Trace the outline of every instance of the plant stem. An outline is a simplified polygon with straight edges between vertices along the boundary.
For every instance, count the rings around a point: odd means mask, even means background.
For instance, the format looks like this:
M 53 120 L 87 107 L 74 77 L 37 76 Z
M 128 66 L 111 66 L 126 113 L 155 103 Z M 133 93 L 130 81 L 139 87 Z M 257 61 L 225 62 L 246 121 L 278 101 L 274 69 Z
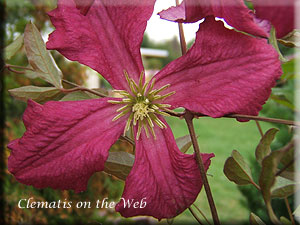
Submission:
M 231 115 L 226 115 L 222 117 L 231 118 L 241 119 L 252 120 L 261 121 L 274 123 L 278 123 L 288 125 L 296 126 L 300 126 L 300 124 L 294 121 L 279 119 L 273 118 L 269 118 L 257 116 L 246 115 L 238 114 L 229 114 Z
M 105 95 L 96 91 L 94 91 L 90 89 L 83 87 L 81 87 L 79 86 L 74 88 L 68 89 L 61 88 L 60 91 L 65 93 L 69 93 L 79 91 L 83 91 L 88 92 L 100 97 L 105 97 Z
M 266 122 L 275 123 L 293 126 L 300 126 L 300 123 L 295 121 L 280 119 L 275 118 L 271 118 L 256 116 L 247 115 L 237 114 L 232 114 L 228 115 L 225 115 L 219 118 L 231 118 L 248 120 L 261 121 Z M 185 113 L 186 112 L 176 112 L 169 110 L 165 110 L 165 112 L 172 116 L 177 117 L 184 117 Z M 190 112 L 196 117 L 210 117 L 208 116 L 200 113 Z
M 185 42 L 185 37 L 183 29 L 183 27 L 182 23 L 178 23 L 179 30 L 180 42 L 182 55 L 186 54 L 187 50 L 186 41 Z M 179 0 L 176 0 L 176 6 L 180 5 L 179 4 Z
M 271 207 L 271 202 L 269 201 L 267 202 L 265 201 L 269 217 L 272 223 L 276 225 L 281 225 L 281 224 L 274 212 L 272 206 Z
M 197 210 L 203 217 L 209 225 L 211 225 L 204 213 L 198 208 L 200 207 L 197 207 L 194 203 L 193 205 Z
M 187 111 L 186 112 L 184 116 L 184 117 L 188 127 L 192 142 L 194 150 L 196 154 L 196 160 L 199 168 L 202 181 L 204 185 L 205 190 L 210 207 L 213 219 L 215 225 L 219 225 L 220 224 L 216 208 L 211 191 L 206 174 L 206 173 L 203 161 L 201 156 L 199 147 L 193 123 L 193 120 L 194 116 L 191 112 Z
M 264 135 L 261 127 L 258 121 L 255 121 L 257 127 L 261 136 L 262 138 L 263 136 Z
M 293 216 L 292 213 L 289 203 L 287 197 L 284 198 L 284 199 L 288 212 L 290 218 L 293 225 L 295 225 L 295 221 Z
M 189 209 L 194 218 L 197 220 L 200 225 L 204 225 L 203 224 L 200 219 L 192 209 L 190 206 Z
M 204 225 L 203 224 L 200 219 L 191 208 L 190 206 L 189 208 L 188 208 L 191 213 L 198 222 L 200 225 Z

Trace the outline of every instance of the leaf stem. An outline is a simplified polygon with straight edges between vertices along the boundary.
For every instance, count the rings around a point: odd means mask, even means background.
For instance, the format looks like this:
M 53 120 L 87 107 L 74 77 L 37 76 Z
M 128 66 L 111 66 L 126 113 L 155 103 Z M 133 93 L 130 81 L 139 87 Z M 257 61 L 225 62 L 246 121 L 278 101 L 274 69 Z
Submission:
M 256 125 L 258 129 L 261 136 L 262 138 L 264 135 L 262 129 L 258 121 L 255 120 Z
M 205 190 L 209 204 L 214 223 L 215 225 L 219 225 L 220 224 L 216 208 L 211 191 L 206 174 L 204 165 L 200 152 L 200 150 L 194 128 L 193 121 L 194 116 L 191 112 L 187 111 L 186 112 L 184 116 L 184 117 L 188 127 L 192 142 L 194 150 L 196 154 L 196 160 L 199 168 L 202 181 L 204 185 Z
M 59 89 L 63 92 L 68 93 L 78 91 L 83 91 L 88 92 L 100 97 L 107 97 L 106 95 L 90 89 L 83 87 L 71 82 L 67 81 L 63 79 L 62 81 L 64 82 L 72 85 L 76 87 L 69 89 L 60 88 L 62 89 Z
M 271 202 L 269 201 L 267 202 L 265 201 L 267 209 L 270 219 L 272 223 L 277 225 L 281 225 L 281 224 L 274 212 L 272 206 L 271 207 Z
M 289 216 L 293 225 L 295 225 L 295 221 L 293 216 L 292 213 L 288 200 L 288 199 L 286 196 L 284 199 L 286 206 L 286 207 L 288 211 Z
M 203 217 L 209 225 L 211 225 L 209 221 L 205 215 L 199 208 L 200 207 L 197 207 L 194 203 L 193 205 L 197 210 Z
M 200 219 L 195 213 L 190 206 L 189 208 L 188 208 L 191 213 L 198 222 L 200 225 L 204 225 L 203 224 Z

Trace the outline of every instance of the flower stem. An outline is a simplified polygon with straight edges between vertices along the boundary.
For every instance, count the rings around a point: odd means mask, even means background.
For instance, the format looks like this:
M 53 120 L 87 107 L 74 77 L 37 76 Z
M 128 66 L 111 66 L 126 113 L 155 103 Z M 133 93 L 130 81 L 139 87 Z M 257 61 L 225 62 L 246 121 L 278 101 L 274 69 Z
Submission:
M 198 208 L 200 207 L 197 207 L 194 203 L 193 205 L 197 210 L 203 217 L 206 221 L 208 225 L 211 225 L 204 213 Z
M 178 23 L 179 30 L 180 42 L 182 55 L 186 54 L 187 50 L 187 48 L 184 34 L 183 27 L 182 23 Z M 176 0 L 176 6 L 180 5 L 179 4 L 179 0 Z
M 203 224 L 200 219 L 195 213 L 190 206 L 189 208 L 188 208 L 191 213 L 198 222 L 200 225 L 204 225 Z
M 290 218 L 293 225 L 295 225 L 295 221 L 293 217 L 291 209 L 287 198 L 286 196 L 284 199 L 288 212 Z
M 211 191 L 206 174 L 204 164 L 202 158 L 200 154 L 200 150 L 194 128 L 193 121 L 194 116 L 191 112 L 187 111 L 186 112 L 184 116 L 184 117 L 188 127 L 192 142 L 194 150 L 196 154 L 196 159 L 200 172 L 202 181 L 204 185 L 205 190 L 209 204 L 211 211 L 213 219 L 215 225 L 219 225 L 220 224 L 216 208 Z

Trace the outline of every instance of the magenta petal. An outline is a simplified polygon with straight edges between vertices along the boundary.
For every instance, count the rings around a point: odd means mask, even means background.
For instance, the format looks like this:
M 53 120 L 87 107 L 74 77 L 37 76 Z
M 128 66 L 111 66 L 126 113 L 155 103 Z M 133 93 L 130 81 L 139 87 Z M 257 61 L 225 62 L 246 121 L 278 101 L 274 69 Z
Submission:
M 253 0 L 254 7 L 256 12 L 256 17 L 269 21 L 272 23 L 276 30 L 277 37 L 279 38 L 283 37 L 293 30 L 295 26 L 294 22 L 295 18 L 294 14 L 295 6 L 294 8 L 295 1 L 293 0 Z
M 26 127 L 26 131 L 22 137 L 9 143 L 8 148 L 11 149 L 11 154 L 8 160 L 8 169 L 16 178 L 19 182 L 39 188 L 51 187 L 55 189 L 73 189 L 77 192 L 85 190 L 87 185 L 88 180 L 94 172 L 103 170 L 104 164 L 108 156 L 108 151 L 110 147 L 119 137 L 123 131 L 126 121 L 122 119 L 112 122 L 117 106 L 107 103 L 108 98 L 90 100 L 63 102 L 57 102 L 51 101 L 41 105 L 30 100 L 28 102 L 28 106 L 23 116 L 24 123 Z
M 225 28 L 221 21 L 217 22 L 212 18 L 207 18 L 200 26 L 194 46 L 183 56 L 172 62 L 155 76 L 157 80 L 156 85 L 161 86 L 167 84 L 171 84 L 169 91 L 176 91 L 176 94 L 166 99 L 165 103 L 171 104 L 174 108 L 181 107 L 213 117 L 217 117 L 232 113 L 238 113 L 250 115 L 257 115 L 270 94 L 275 82 L 281 75 L 281 67 L 278 55 L 271 45 L 267 44 L 266 40 L 251 37 Z
M 247 8 L 242 0 L 184 0 L 179 7 L 172 7 L 159 13 L 160 17 L 163 19 L 180 22 L 195 22 L 209 16 L 219 17 L 224 19 L 229 25 L 241 31 L 258 36 L 265 37 L 269 36 L 264 29 L 257 25 L 254 19 L 253 13 Z M 185 7 L 185 10 L 182 8 Z
M 140 51 L 140 47 L 147 22 L 152 13 L 155 0 L 123 0 L 122 2 L 110 0 L 103 1 L 97 0 L 91 5 L 76 5 L 73 0 L 59 0 L 57 8 L 49 13 L 50 18 L 56 29 L 49 37 L 47 48 L 57 50 L 66 57 L 71 60 L 77 61 L 90 67 L 97 71 L 108 80 L 115 89 L 127 89 L 126 82 L 123 71 L 125 70 L 137 81 L 143 68 Z
M 192 204 L 195 200 L 202 187 L 202 183 L 199 170 L 195 160 L 194 155 L 189 155 L 181 153 L 177 146 L 170 128 L 162 130 L 156 126 L 155 130 L 157 138 L 155 141 L 153 137 L 147 138 L 144 131 L 142 131 L 141 137 L 136 144 L 136 158 L 132 170 L 127 178 L 123 195 L 119 203 L 116 207 L 116 211 L 120 212 L 122 216 L 129 217 L 139 215 L 147 215 L 152 216 L 158 219 L 174 217 L 179 214 Z M 210 158 L 214 156 L 213 154 L 201 154 L 207 171 L 210 164 Z M 146 204 L 140 204 L 136 209 L 133 205 L 129 206 L 123 202 L 146 202 Z

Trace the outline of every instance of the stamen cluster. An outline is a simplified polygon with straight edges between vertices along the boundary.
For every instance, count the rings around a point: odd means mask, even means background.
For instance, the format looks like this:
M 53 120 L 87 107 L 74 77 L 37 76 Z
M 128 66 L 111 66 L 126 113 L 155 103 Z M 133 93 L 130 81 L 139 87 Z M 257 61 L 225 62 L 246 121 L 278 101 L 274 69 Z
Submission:
M 130 128 L 130 126 L 138 126 L 138 129 L 136 137 L 137 141 L 139 138 L 143 127 L 147 136 L 149 139 L 149 128 L 154 138 L 156 138 L 154 130 L 154 123 L 162 129 L 166 128 L 166 125 L 159 119 L 157 115 L 169 116 L 169 114 L 163 111 L 169 110 L 170 105 L 166 104 L 160 104 L 161 100 L 162 100 L 176 93 L 173 91 L 163 95 L 159 95 L 159 93 L 167 89 L 170 85 L 170 84 L 165 85 L 158 89 L 154 89 L 155 79 L 154 77 L 149 87 L 149 81 L 143 83 L 144 77 L 144 72 L 141 73 L 138 85 L 133 79 L 131 79 L 126 71 L 123 72 L 126 78 L 130 91 L 120 90 L 114 90 L 115 93 L 117 93 L 123 97 L 121 101 L 109 100 L 110 103 L 115 104 L 123 104 L 123 106 L 116 111 L 120 113 L 112 119 L 114 121 L 126 115 L 130 114 L 125 127 L 124 131 L 124 135 Z

